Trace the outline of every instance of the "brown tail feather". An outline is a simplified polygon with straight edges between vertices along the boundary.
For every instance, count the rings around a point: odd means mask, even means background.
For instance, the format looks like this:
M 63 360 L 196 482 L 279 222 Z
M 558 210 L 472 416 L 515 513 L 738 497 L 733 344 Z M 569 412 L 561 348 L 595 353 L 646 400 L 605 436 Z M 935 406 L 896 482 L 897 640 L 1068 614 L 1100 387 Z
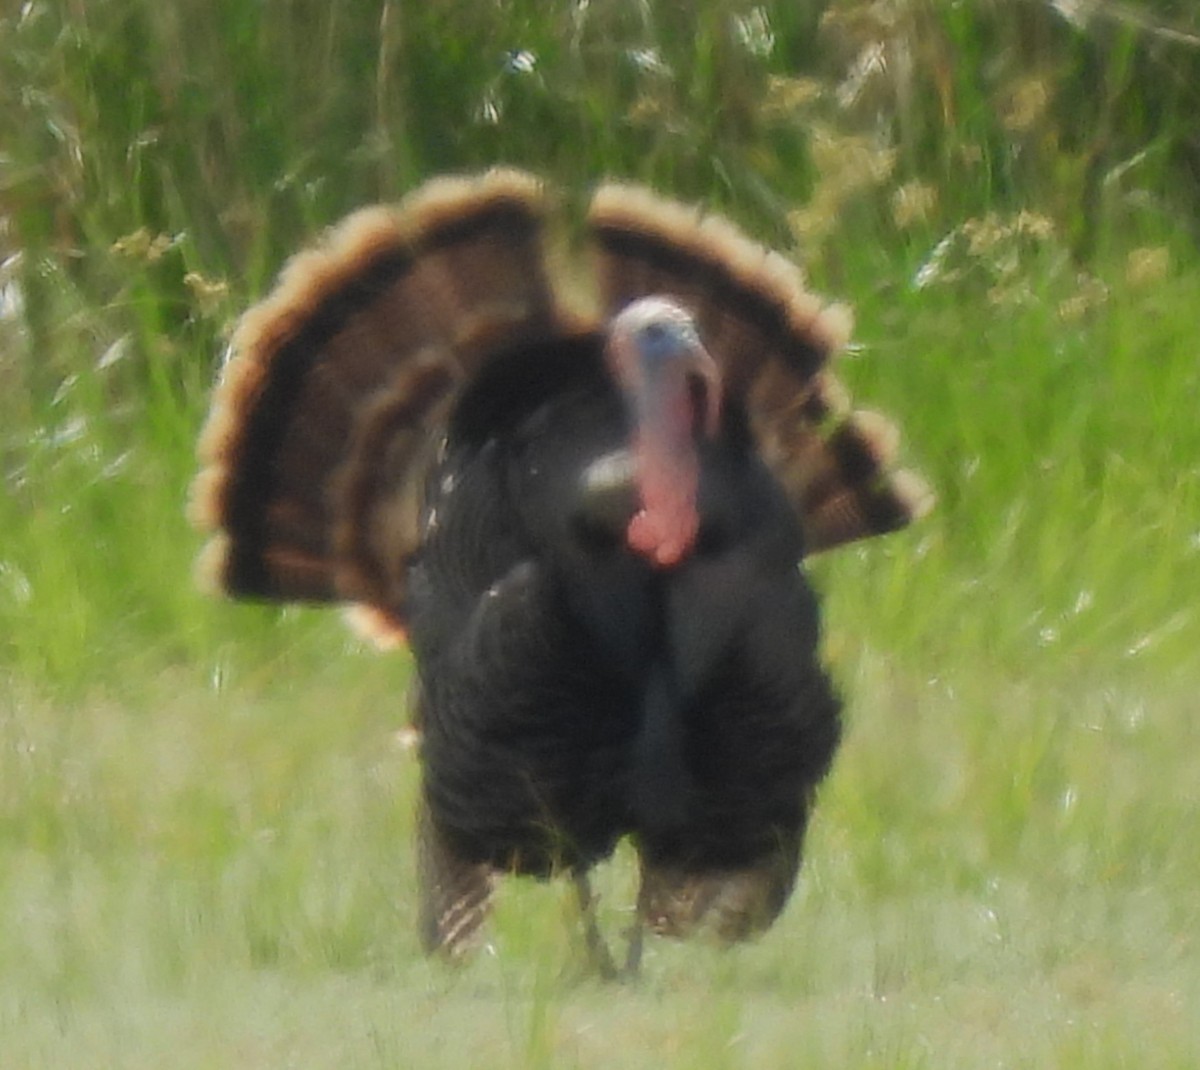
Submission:
M 812 554 L 856 540 L 897 530 L 928 511 L 934 498 L 929 488 L 915 474 L 892 470 L 899 444 L 899 432 L 891 422 L 875 412 L 859 411 L 835 426 L 832 431 L 805 455 L 787 459 L 781 465 L 785 483 L 799 502 L 807 552 Z
M 858 539 L 897 530 L 927 514 L 934 504 L 934 494 L 926 482 L 911 471 L 899 470 L 871 483 L 840 487 L 826 497 L 803 518 L 807 542 L 807 552 L 811 554 L 839 546 Z
M 656 294 L 676 297 L 692 311 L 707 347 L 720 367 L 729 394 L 743 399 L 767 462 L 780 477 L 803 521 L 809 553 L 904 526 L 932 501 L 927 489 L 916 492 L 910 477 L 899 487 L 889 470 L 896 452 L 897 433 L 883 418 L 862 415 L 839 423 L 846 406 L 843 389 L 823 369 L 850 334 L 849 312 L 837 306 L 825 306 L 805 288 L 801 272 L 788 261 L 747 239 L 732 224 L 634 187 L 610 184 L 596 192 L 589 214 L 603 304 L 609 315 L 638 297 Z
M 541 248 L 542 194 L 536 179 L 498 170 L 476 179 L 436 179 L 394 209 L 372 208 L 355 214 L 334 231 L 325 246 L 292 259 L 273 294 L 244 316 L 199 449 L 205 467 L 193 487 L 192 516 L 199 526 L 222 533 L 206 553 L 208 575 L 229 593 L 278 599 L 363 600 L 398 618 L 403 559 L 417 546 L 416 509 L 409 499 L 382 503 L 378 515 L 364 505 L 364 493 L 420 487 L 411 464 L 422 458 L 453 393 L 496 348 L 557 331 L 557 314 Z M 363 451 L 385 445 L 387 464 Z M 348 511 L 337 498 L 342 492 L 351 496 Z M 389 528 L 397 512 L 406 522 Z

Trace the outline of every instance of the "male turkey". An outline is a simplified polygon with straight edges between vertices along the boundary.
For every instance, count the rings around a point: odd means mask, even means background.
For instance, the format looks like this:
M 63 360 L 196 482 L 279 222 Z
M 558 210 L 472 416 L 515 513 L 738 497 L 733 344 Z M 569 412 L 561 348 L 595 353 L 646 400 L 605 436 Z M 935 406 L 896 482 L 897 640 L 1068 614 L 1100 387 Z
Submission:
M 502 169 L 477 178 L 437 178 L 395 208 L 368 208 L 340 225 L 322 248 L 293 258 L 273 295 L 244 315 L 200 446 L 204 469 L 194 489 L 195 520 L 214 534 L 204 557 L 209 576 L 232 596 L 356 604 L 377 639 L 409 642 L 417 660 L 423 779 L 419 832 L 423 945 L 457 955 L 477 938 L 496 873 L 571 874 L 588 908 L 587 870 L 629 835 L 641 860 L 635 963 L 642 927 L 679 936 L 703 927 L 730 941 L 761 931 L 778 916 L 794 884 L 811 804 L 839 741 L 839 703 L 819 662 L 817 602 L 798 565 L 805 554 L 903 526 L 930 498 L 919 478 L 889 469 L 897 436 L 880 416 L 851 414 L 825 363 L 844 340 L 848 316 L 808 295 L 795 266 L 744 238 L 731 224 L 627 185 L 602 185 L 586 218 L 599 287 L 596 312 L 570 309 L 543 246 L 545 194 L 534 177 Z M 606 956 L 589 910 L 588 946 Z

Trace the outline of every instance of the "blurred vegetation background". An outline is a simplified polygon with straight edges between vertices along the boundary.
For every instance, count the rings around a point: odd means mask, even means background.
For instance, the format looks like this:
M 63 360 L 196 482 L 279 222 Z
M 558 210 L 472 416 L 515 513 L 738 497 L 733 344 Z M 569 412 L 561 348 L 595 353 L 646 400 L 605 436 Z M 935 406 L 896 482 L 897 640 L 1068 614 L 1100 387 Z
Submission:
M 1195 717 L 1200 548 L 1200 7 L 1190 0 L 487 0 L 109 0 L 0 1 L 0 903 L 0 1029 L 15 1065 L 484 1065 L 541 1066 L 744 1065 L 878 1066 L 1195 1066 L 1199 1057 L 1200 719 Z M 428 176 L 499 163 L 544 173 L 562 192 L 570 220 L 601 175 L 631 177 L 715 210 L 805 265 L 816 289 L 855 305 L 859 328 L 840 370 L 860 400 L 893 414 L 906 432 L 906 462 L 926 472 L 941 496 L 936 513 L 911 531 L 813 563 L 827 605 L 827 650 L 848 695 L 851 733 L 819 809 L 802 897 L 762 946 L 730 960 L 650 960 L 652 1000 L 561 992 L 554 971 L 567 953 L 545 932 L 546 900 L 521 889 L 497 921 L 501 954 L 452 981 L 420 965 L 413 942 L 408 807 L 415 767 L 398 743 L 408 662 L 365 652 L 330 613 L 217 604 L 197 594 L 189 576 L 199 541 L 183 520 L 196 436 L 235 316 L 267 290 L 285 259 L 354 207 L 398 198 Z

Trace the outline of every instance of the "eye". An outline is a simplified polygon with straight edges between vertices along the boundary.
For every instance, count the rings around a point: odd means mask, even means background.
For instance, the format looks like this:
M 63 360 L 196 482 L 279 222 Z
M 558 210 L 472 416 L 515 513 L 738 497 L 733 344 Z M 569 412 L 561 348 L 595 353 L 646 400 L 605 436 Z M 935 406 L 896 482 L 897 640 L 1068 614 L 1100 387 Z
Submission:
M 653 322 L 646 325 L 638 332 L 640 344 L 649 356 L 663 356 L 678 345 L 676 334 L 669 326 L 660 322 Z

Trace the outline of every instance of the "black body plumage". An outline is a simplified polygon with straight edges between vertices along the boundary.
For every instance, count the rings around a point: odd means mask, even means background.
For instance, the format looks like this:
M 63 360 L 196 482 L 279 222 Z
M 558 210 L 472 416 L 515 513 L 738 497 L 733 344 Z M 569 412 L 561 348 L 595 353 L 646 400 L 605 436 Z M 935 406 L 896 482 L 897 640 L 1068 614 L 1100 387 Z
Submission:
M 464 395 L 428 487 L 424 539 L 410 572 L 408 620 L 421 678 L 426 792 L 433 821 L 462 857 L 502 869 L 544 875 L 559 867 L 585 868 L 609 853 L 619 837 L 630 833 L 648 858 L 699 871 L 740 868 L 801 839 L 811 793 L 827 768 L 839 738 L 838 704 L 817 656 L 818 631 L 816 601 L 797 565 L 803 554 L 801 528 L 779 485 L 755 453 L 741 411 L 729 408 L 719 437 L 701 445 L 700 530 L 695 552 L 674 570 L 657 569 L 624 546 L 624 517 L 591 517 L 585 475 L 592 463 L 626 449 L 631 435 L 622 403 L 601 361 L 602 336 L 591 336 L 566 355 L 557 346 L 495 360 L 490 376 Z M 517 391 L 496 406 L 506 384 L 553 383 L 543 396 Z

